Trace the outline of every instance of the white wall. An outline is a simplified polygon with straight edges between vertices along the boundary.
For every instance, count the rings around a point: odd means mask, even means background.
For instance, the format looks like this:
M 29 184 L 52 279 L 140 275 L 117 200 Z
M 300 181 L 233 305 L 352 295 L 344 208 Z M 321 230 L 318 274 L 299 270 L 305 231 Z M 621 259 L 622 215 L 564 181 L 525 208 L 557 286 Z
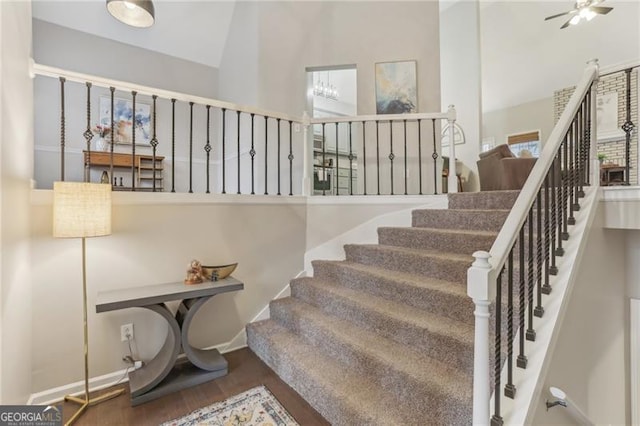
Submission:
M 29 77 L 29 59 L 31 52 L 31 4 L 27 2 L 12 2 L 2 1 L 0 6 L 0 84 L 2 91 L 0 106 L 0 404 L 22 404 L 26 402 L 31 390 L 32 350 L 32 308 L 31 304 L 32 292 L 31 268 L 33 264 L 29 251 L 30 217 L 30 181 L 33 170 L 32 152 L 33 148 L 33 95 L 32 82 Z M 33 310 L 37 315 L 41 312 Z
M 441 48 L 440 69 L 442 86 L 441 107 L 445 110 L 449 104 L 454 104 L 457 112 L 457 123 L 462 127 L 466 139 L 465 144 L 455 145 L 456 157 L 469 171 L 465 173 L 467 180 L 464 185 L 465 191 L 479 191 L 479 184 L 476 162 L 479 158 L 482 120 L 481 109 L 482 96 L 481 89 L 481 75 L 480 24 L 479 1 L 461 1 L 441 10 L 440 15 L 440 44 Z
M 546 380 L 545 388 L 538 403 L 533 424 L 567 424 L 561 407 L 546 411 L 545 400 L 551 398 L 546 390 L 550 386 L 560 387 L 596 424 L 630 424 L 628 335 L 629 331 L 629 304 L 626 295 L 625 251 L 625 232 L 606 229 L 604 212 L 601 202 L 588 239 L 587 248 L 581 263 L 578 279 L 572 293 Z
M 257 106 L 299 115 L 306 109 L 306 67 L 356 64 L 358 75 L 358 114 L 370 114 L 375 112 L 374 66 L 376 62 L 417 59 L 419 100 L 418 105 L 419 112 L 432 112 L 440 110 L 439 44 L 438 39 L 438 7 L 436 2 L 241 2 L 236 6 L 232 25 L 220 68 L 220 91 L 227 96 L 225 87 L 237 87 L 246 82 L 248 89 L 228 94 L 230 100 L 242 102 L 254 87 L 258 89 Z M 258 52 L 258 62 L 251 60 Z M 238 68 L 241 63 L 246 68 Z

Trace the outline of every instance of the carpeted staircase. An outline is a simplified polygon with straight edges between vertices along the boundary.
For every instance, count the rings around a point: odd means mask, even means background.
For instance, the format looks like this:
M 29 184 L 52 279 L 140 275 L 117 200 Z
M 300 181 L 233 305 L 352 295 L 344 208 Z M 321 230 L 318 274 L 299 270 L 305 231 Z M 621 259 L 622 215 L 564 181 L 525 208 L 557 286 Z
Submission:
M 313 261 L 314 276 L 291 281 L 291 297 L 273 301 L 270 305 L 271 319 L 247 325 L 249 347 L 333 425 L 466 425 L 471 423 L 473 347 L 473 303 L 466 294 L 466 272 L 472 261 L 472 252 L 490 248 L 519 192 L 513 191 L 462 194 L 449 194 L 449 210 L 414 210 L 411 228 L 380 228 L 378 245 L 345 245 L 346 261 Z

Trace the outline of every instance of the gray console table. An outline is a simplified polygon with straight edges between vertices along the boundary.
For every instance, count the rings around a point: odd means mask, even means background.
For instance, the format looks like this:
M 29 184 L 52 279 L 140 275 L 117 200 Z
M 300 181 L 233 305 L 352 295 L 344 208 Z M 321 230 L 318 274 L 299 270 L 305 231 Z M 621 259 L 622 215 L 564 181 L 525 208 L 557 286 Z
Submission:
M 191 322 L 200 307 L 217 294 L 240 290 L 244 288 L 244 284 L 231 276 L 222 280 L 192 285 L 186 285 L 180 282 L 139 287 L 98 293 L 96 307 L 97 313 L 137 307 L 148 309 L 157 313 L 167 321 L 169 325 L 166 339 L 163 346 L 153 359 L 141 368 L 129 373 L 129 382 L 132 407 L 176 391 L 226 375 L 228 370 L 227 362 L 217 349 L 205 350 L 192 347 L 188 341 L 188 333 Z M 182 300 L 174 316 L 164 303 L 172 300 Z M 186 359 L 176 363 L 181 347 L 186 355 Z

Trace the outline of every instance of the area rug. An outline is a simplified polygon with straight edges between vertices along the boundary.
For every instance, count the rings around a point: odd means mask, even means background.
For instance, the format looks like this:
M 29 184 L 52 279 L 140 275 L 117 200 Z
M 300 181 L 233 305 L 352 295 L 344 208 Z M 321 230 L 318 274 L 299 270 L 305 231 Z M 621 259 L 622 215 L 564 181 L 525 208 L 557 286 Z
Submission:
M 162 424 L 161 426 L 191 426 L 195 425 L 226 426 L 300 426 L 264 385 L 249 390 L 225 400 L 194 411 L 187 415 Z

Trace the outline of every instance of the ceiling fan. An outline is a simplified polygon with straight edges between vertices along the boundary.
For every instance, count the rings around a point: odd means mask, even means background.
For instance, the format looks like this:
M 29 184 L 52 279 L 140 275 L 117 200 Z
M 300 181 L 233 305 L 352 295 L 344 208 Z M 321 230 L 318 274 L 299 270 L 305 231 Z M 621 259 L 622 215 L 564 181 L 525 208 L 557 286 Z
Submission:
M 560 28 L 563 29 L 571 25 L 576 25 L 582 20 L 589 21 L 599 14 L 604 15 L 610 12 L 614 8 L 608 7 L 596 6 L 605 0 L 577 0 L 574 9 L 558 14 L 546 17 L 544 21 L 567 15 L 573 15 L 570 19 L 563 24 Z

